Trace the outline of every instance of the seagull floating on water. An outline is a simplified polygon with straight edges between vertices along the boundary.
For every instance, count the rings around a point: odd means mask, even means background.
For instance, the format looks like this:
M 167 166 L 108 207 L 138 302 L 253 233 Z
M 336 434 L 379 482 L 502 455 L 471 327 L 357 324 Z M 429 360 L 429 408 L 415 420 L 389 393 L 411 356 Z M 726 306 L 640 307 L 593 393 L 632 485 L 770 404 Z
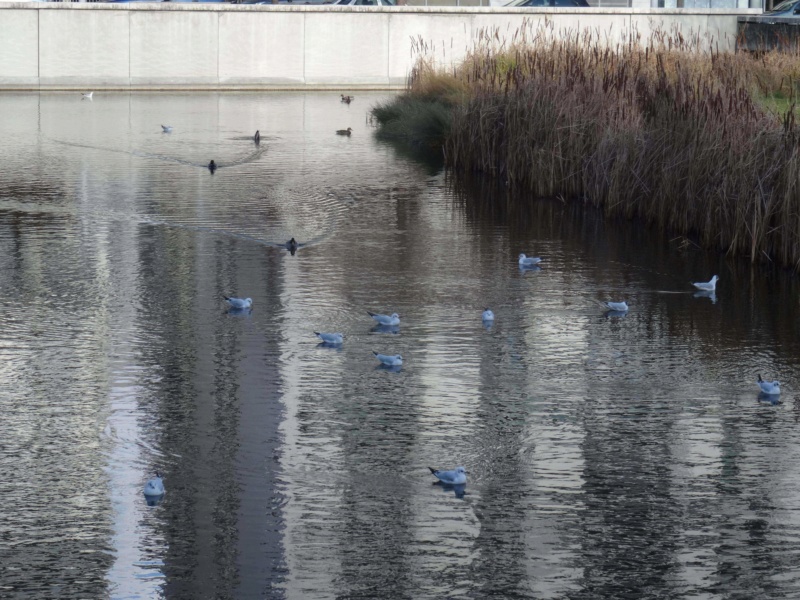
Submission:
M 317 336 L 321 339 L 323 343 L 334 345 L 338 345 L 343 343 L 343 333 L 332 333 L 314 332 L 316 336 Z
M 626 312 L 630 309 L 625 301 L 619 302 L 615 302 L 610 301 L 602 303 L 606 307 L 612 311 L 619 312 Z
M 698 289 L 704 291 L 715 291 L 716 285 L 719 278 L 717 275 L 714 275 L 709 282 L 693 282 L 692 285 Z
M 164 133 L 171 133 L 173 129 L 173 127 L 168 125 L 161 125 L 163 134 Z
M 487 307 L 483 310 L 482 316 L 482 320 L 485 321 L 493 321 L 495 317 L 494 313 Z
M 244 299 L 224 296 L 224 298 L 232 308 L 237 309 L 247 309 L 251 308 L 252 304 L 252 299 L 248 298 Z
M 379 324 L 383 326 L 396 326 L 400 324 L 400 319 L 398 313 L 393 313 L 391 316 L 387 315 L 371 313 L 370 311 L 367 311 L 370 316 Z
M 539 257 L 527 257 L 524 253 L 520 253 L 519 258 L 519 265 L 522 267 L 527 267 L 536 265 L 543 260 Z
M 386 355 L 377 353 L 373 351 L 373 353 L 376 357 L 383 365 L 390 366 L 399 366 L 403 364 L 402 356 L 398 354 L 399 355 Z
M 337 135 L 350 136 L 352 131 L 352 128 L 348 127 L 347 129 L 339 130 L 335 131 Z
M 89 92 L 87 93 L 83 93 L 81 94 L 82 98 L 81 97 L 82 100 L 87 99 L 92 100 L 93 92 Z
M 428 467 L 433 475 L 439 479 L 443 484 L 454 485 L 466 484 L 466 471 L 464 467 L 459 466 L 452 470 L 438 470 Z
M 779 381 L 776 380 L 771 382 L 765 381 L 762 378 L 760 374 L 758 374 L 757 382 L 762 392 L 767 395 L 778 395 L 781 393 Z
M 155 472 L 155 477 L 147 481 L 144 487 L 143 491 L 145 496 L 161 496 L 165 494 L 165 490 L 162 479 L 159 473 Z

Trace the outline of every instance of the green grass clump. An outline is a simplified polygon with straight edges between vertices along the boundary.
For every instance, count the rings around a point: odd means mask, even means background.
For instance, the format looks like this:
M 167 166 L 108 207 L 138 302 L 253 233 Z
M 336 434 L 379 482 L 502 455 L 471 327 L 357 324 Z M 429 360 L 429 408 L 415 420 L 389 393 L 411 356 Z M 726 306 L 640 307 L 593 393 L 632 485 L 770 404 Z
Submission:
M 397 139 L 408 143 L 414 146 L 422 146 L 428 148 L 441 147 L 449 135 L 453 119 L 452 106 L 438 100 L 411 96 L 399 96 L 389 101 L 372 108 L 372 115 L 379 127 L 378 136 L 388 139 Z

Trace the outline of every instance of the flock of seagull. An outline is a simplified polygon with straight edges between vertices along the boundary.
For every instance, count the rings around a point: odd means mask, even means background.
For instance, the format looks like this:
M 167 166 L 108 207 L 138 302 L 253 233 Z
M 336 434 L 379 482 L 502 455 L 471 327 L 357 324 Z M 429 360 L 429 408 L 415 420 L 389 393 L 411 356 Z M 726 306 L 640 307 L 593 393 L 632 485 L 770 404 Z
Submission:
M 463 496 L 467 475 L 466 469 L 462 465 L 450 470 L 441 470 L 428 467 L 432 475 L 437 478 L 437 483 L 455 489 L 457 496 Z M 164 496 L 166 491 L 160 473 L 156 472 L 155 477 L 147 481 L 144 487 L 144 494 L 149 505 L 156 505 Z M 400 317 L 397 312 L 390 315 L 367 312 L 380 328 L 397 328 L 400 324 Z M 223 296 L 231 310 L 237 312 L 252 310 L 253 299 Z M 401 367 L 403 363 L 401 354 L 393 355 L 383 354 L 373 351 L 374 355 L 383 367 L 394 369 Z M 781 394 L 779 381 L 765 381 L 759 373 L 757 383 L 762 393 L 772 398 Z M 344 343 L 344 335 L 340 333 L 317 332 L 313 332 L 321 341 L 321 345 L 337 347 Z M 626 300 L 602 302 L 602 305 L 609 310 L 611 315 L 624 316 L 630 310 Z M 530 257 L 523 253 L 519 253 L 518 263 L 521 270 L 537 269 L 542 257 Z M 714 275 L 708 282 L 692 282 L 693 286 L 702 293 L 715 293 L 718 276 Z M 494 322 L 495 316 L 491 308 L 487 307 L 483 311 L 481 317 L 484 324 L 488 325 Z M 293 238 L 281 245 L 293 254 L 301 244 Z M 353 129 L 349 128 L 335 131 L 337 135 L 350 136 Z M 341 95 L 341 102 L 348 104 L 353 101 L 353 96 Z M 208 167 L 213 175 L 217 167 L 214 160 L 210 160 Z M 167 125 L 161 125 L 163 133 L 171 133 L 174 127 Z M 260 132 L 256 131 L 253 139 L 257 146 L 260 142 Z M 82 99 L 92 100 L 92 92 L 82 94 Z
M 447 486 L 454 486 L 458 496 L 459 486 L 465 485 L 467 473 L 464 467 L 459 466 L 451 470 L 440 470 L 429 467 L 432 474 L 438 479 L 437 483 Z M 366 312 L 381 328 L 394 328 L 400 326 L 400 315 L 396 313 L 390 315 Z M 344 343 L 344 335 L 339 332 L 334 333 L 315 331 L 314 334 L 321 340 L 321 344 L 330 347 L 338 347 Z M 373 353 L 382 366 L 393 368 L 398 368 L 404 363 L 401 354 L 393 355 L 383 354 L 373 351 Z M 778 381 L 764 381 L 759 373 L 757 383 L 762 393 L 768 396 L 773 397 L 780 395 L 780 385 Z M 542 257 L 530 257 L 521 252 L 518 258 L 518 263 L 521 270 L 539 269 L 538 265 L 542 262 Z M 623 316 L 629 311 L 629 307 L 625 299 L 620 301 L 606 301 L 601 304 L 607 308 L 615 315 Z M 226 296 L 225 299 L 232 310 L 249 310 L 252 306 L 252 298 L 240 299 Z M 702 293 L 714 293 L 719 276 L 715 275 L 707 282 L 692 282 L 693 286 Z M 495 316 L 491 308 L 487 307 L 483 311 L 481 317 L 484 324 L 490 324 L 494 322 Z M 288 244 L 294 241 L 294 237 Z M 463 493 L 463 487 L 459 490 Z

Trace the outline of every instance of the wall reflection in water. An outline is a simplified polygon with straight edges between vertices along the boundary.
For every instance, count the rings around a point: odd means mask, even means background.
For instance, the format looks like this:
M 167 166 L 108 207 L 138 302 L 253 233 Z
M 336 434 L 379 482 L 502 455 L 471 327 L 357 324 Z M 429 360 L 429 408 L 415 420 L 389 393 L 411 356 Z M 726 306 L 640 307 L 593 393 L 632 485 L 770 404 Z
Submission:
M 634 223 L 612 223 L 578 205 L 530 201 L 482 182 L 452 188 L 440 172 L 376 140 L 364 117 L 379 95 L 362 94 L 348 106 L 335 94 L 101 94 L 89 102 L 69 94 L 0 96 L 4 119 L 0 205 L 0 460 L 2 593 L 16 597 L 314 598 L 540 598 L 703 597 L 794 598 L 800 589 L 792 558 L 799 547 L 797 406 L 792 392 L 798 352 L 797 280 L 783 273 L 736 264 Z M 450 468 L 466 464 L 469 484 L 457 489 L 435 484 L 426 467 Z M 786 388 L 779 404 L 759 402 L 755 378 L 760 371 Z M 158 469 L 168 492 L 158 506 L 148 506 L 141 487 Z M 401 314 L 398 330 L 375 330 L 367 310 Z M 716 298 L 695 297 L 689 281 L 721 276 Z M 313 330 L 344 332 L 342 348 L 319 347 Z M 396 373 L 378 368 L 372 350 L 405 357 Z M 520 251 L 545 257 L 540 270 L 519 271 L 516 258 Z M 606 316 L 600 301 L 622 299 L 632 307 L 625 317 Z M 251 296 L 253 311 L 228 312 L 224 295 Z M 291 237 L 307 243 L 293 255 L 279 246 Z M 485 305 L 497 314 L 490 328 L 479 319 Z M 333 130 L 350 126 L 352 137 L 336 136 Z M 212 157 L 220 166 L 213 176 L 205 166 Z

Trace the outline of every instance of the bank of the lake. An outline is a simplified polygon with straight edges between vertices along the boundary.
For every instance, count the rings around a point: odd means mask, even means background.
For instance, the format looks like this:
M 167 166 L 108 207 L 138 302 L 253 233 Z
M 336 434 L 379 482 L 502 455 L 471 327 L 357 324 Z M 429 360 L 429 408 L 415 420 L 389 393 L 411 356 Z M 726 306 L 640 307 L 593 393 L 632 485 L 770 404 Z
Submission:
M 477 48 L 458 68 L 443 72 L 424 56 L 419 60 L 404 94 L 372 110 L 382 135 L 404 139 L 417 147 L 440 147 L 448 166 L 457 174 L 478 172 L 534 197 L 561 197 L 601 207 L 606 214 L 640 218 L 668 234 L 687 236 L 706 248 L 757 261 L 767 261 L 796 269 L 800 267 L 800 135 L 794 117 L 795 82 L 800 74 L 800 56 L 774 53 L 757 57 L 718 51 L 713 39 L 668 34 L 653 35 L 646 44 L 635 36 L 612 48 L 601 34 L 556 32 L 552 28 L 532 26 L 518 30 L 507 44 L 495 31 L 485 31 Z

